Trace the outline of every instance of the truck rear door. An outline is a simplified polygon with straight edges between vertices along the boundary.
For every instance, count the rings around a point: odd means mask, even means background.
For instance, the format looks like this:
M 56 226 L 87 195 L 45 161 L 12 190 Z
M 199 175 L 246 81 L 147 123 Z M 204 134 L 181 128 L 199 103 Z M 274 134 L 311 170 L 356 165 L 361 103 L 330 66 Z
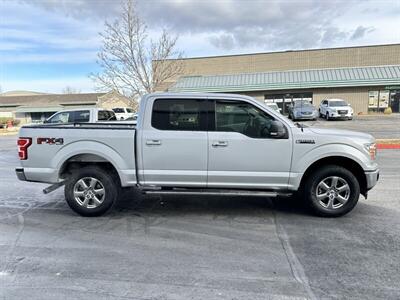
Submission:
M 147 103 L 144 123 L 141 132 L 141 140 L 143 167 L 142 174 L 145 185 L 172 186 L 188 186 L 205 187 L 207 182 L 207 166 L 208 152 L 206 99 L 175 99 L 167 98 L 165 99 L 152 99 Z

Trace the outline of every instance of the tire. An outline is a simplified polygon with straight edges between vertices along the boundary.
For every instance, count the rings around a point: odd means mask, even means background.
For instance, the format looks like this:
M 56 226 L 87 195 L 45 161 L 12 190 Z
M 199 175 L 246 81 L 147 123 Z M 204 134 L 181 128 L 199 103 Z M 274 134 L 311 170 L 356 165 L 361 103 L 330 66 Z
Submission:
M 73 211 L 82 216 L 89 217 L 101 216 L 107 212 L 116 202 L 118 198 L 120 189 L 116 176 L 112 173 L 96 166 L 88 166 L 77 170 L 72 175 L 65 186 L 65 197 L 69 206 Z
M 325 117 L 328 122 L 329 120 L 329 113 L 327 111 Z
M 357 179 L 352 172 L 347 169 L 340 166 L 332 165 L 328 165 L 318 169 L 307 178 L 303 187 L 303 195 L 306 203 L 316 215 L 324 217 L 339 217 L 344 215 L 351 211 L 357 204 L 360 194 L 360 187 Z M 336 186 L 335 183 L 335 177 L 336 179 Z

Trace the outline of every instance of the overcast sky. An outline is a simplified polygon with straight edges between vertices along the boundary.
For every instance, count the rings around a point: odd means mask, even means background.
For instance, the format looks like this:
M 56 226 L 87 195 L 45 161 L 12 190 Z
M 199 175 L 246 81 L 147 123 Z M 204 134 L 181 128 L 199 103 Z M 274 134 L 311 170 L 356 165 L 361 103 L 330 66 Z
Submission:
M 400 0 L 390 1 L 311 1 L 219 0 L 139 0 L 138 5 L 141 16 L 148 24 L 152 36 L 156 37 L 162 28 L 166 28 L 179 35 L 178 49 L 183 51 L 186 57 L 219 55 L 328 47 L 400 43 Z M 88 77 L 89 73 L 99 71 L 96 62 L 96 55 L 101 44 L 98 32 L 102 31 L 105 19 L 111 20 L 117 16 L 119 11 L 119 0 L 30 0 L 22 1 L 0 0 L 0 86 L 3 91 L 16 90 L 30 90 L 48 92 L 60 92 L 67 85 L 85 92 L 94 91 L 94 85 Z

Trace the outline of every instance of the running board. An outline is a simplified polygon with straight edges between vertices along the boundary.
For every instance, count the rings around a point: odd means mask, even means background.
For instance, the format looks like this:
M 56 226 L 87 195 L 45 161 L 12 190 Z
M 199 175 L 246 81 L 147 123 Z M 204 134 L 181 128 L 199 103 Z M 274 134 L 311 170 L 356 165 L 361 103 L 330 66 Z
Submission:
M 238 190 L 219 190 L 197 189 L 179 189 L 165 190 L 159 189 L 161 190 L 143 190 L 143 193 L 147 194 L 168 195 L 201 195 L 224 196 L 237 196 L 268 197 L 287 196 L 291 194 L 286 193 L 282 193 L 270 191 L 260 191 Z

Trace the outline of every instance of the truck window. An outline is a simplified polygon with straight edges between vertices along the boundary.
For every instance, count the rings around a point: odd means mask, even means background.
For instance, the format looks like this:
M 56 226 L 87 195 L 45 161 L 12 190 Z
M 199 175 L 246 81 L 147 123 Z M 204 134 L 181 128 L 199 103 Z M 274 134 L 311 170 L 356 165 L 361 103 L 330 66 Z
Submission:
M 125 110 L 122 108 L 113 108 L 112 110 L 116 113 L 125 113 Z
M 98 121 L 105 121 L 109 120 L 110 116 L 108 111 L 102 110 L 100 111 L 98 111 Z
M 81 111 L 74 111 L 73 119 L 70 118 L 70 122 L 78 122 L 76 123 L 83 122 L 89 122 L 90 118 L 90 111 L 88 110 L 85 110 Z
M 154 101 L 152 116 L 152 126 L 157 129 L 164 130 L 191 131 L 196 131 L 205 130 L 206 126 L 206 112 L 203 108 L 205 101 L 196 99 L 190 100 L 162 99 Z
M 68 123 L 70 118 L 70 112 L 61 112 L 55 115 L 46 122 L 48 123 Z
M 215 127 L 216 131 L 237 132 L 252 138 L 266 138 L 268 135 L 268 131 L 274 118 L 270 116 L 265 112 L 250 104 L 245 102 L 233 101 L 217 101 L 215 111 Z
M 109 117 L 109 119 L 107 120 L 112 121 L 116 121 L 117 119 L 115 113 L 112 111 L 108 111 Z

